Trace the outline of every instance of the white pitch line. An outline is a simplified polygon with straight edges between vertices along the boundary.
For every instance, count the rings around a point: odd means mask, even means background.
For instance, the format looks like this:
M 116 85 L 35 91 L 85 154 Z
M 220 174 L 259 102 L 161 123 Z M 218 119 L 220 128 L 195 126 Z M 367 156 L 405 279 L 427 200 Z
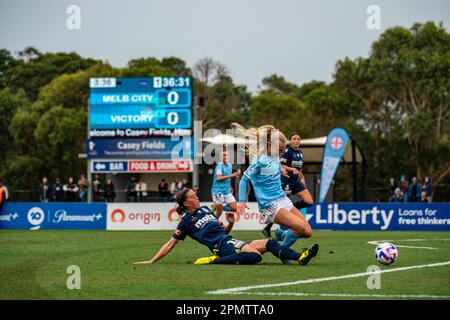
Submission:
M 303 296 L 307 297 L 309 296 L 332 297 L 343 297 L 360 298 L 364 297 L 375 298 L 400 298 L 411 299 L 415 298 L 420 299 L 450 299 L 450 295 L 448 296 L 442 295 L 393 295 L 371 294 L 348 294 L 326 293 L 310 293 L 288 292 L 233 292 L 233 295 L 237 294 L 240 295 L 259 295 L 282 296 Z
M 384 240 L 368 241 L 368 243 L 374 245 L 378 245 L 379 243 L 388 242 L 392 242 L 407 241 L 424 241 L 427 239 L 409 239 L 405 240 Z M 415 246 L 396 245 L 396 247 L 409 248 L 420 249 L 439 250 L 440 248 L 431 247 Z M 442 239 L 440 240 L 444 240 L 446 239 Z
M 365 272 L 353 274 L 344 275 L 340 276 L 336 276 L 321 278 L 316 278 L 296 281 L 292 282 L 288 282 L 271 284 L 242 287 L 223 289 L 221 289 L 207 292 L 207 294 L 233 294 L 237 292 L 245 291 L 253 289 L 268 288 L 284 286 L 296 285 L 301 284 L 322 282 L 361 277 L 368 276 L 376 274 L 388 273 L 408 270 L 450 265 L 450 261 L 446 261 L 448 262 L 443 262 L 424 265 L 419 265 L 406 267 L 402 267 L 393 269 L 383 270 L 375 272 Z
M 450 239 L 434 238 L 436 239 L 404 239 L 394 240 L 397 241 L 414 242 L 415 241 L 438 241 L 443 240 L 441 241 L 446 241 L 450 240 Z

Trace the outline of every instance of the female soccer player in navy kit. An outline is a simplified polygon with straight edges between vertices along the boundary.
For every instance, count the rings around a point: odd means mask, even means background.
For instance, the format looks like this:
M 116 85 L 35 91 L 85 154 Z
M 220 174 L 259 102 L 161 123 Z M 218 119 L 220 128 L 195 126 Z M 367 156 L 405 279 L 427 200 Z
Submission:
M 231 229 L 234 222 L 234 213 L 227 213 L 228 226 L 224 227 L 220 224 L 213 212 L 206 206 L 201 206 L 198 198 L 192 189 L 183 189 L 177 193 L 177 213 L 184 215 L 171 239 L 165 244 L 161 248 L 151 260 L 134 263 L 137 264 L 153 264 L 168 254 L 179 242 L 184 240 L 188 236 L 200 243 L 207 246 L 214 255 L 210 257 L 199 258 L 194 264 L 254 264 L 260 262 L 262 259 L 261 255 L 268 251 L 277 257 L 283 260 L 292 260 L 297 261 L 301 265 L 305 264 L 304 254 L 296 252 L 289 248 L 281 246 L 276 240 L 270 239 L 255 240 L 248 243 L 232 238 L 228 233 Z
M 287 147 L 281 159 L 282 168 L 287 171 L 288 175 L 289 176 L 281 175 L 281 181 L 282 187 L 286 194 L 287 195 L 295 195 L 301 199 L 292 204 L 299 210 L 303 208 L 310 207 L 313 203 L 312 196 L 306 187 L 306 183 L 303 175 L 301 171 L 303 164 L 303 155 L 300 146 L 301 139 L 299 133 L 295 132 L 290 135 L 290 146 Z M 263 234 L 270 239 L 270 229 L 273 224 L 268 224 L 263 230 Z
M 243 175 L 239 185 L 239 198 L 238 211 L 241 215 L 245 212 L 246 204 L 246 192 L 248 180 L 252 183 L 260 211 L 266 224 L 273 223 L 277 223 L 290 229 L 285 233 L 285 238 L 290 239 L 290 241 L 294 241 L 299 238 L 309 238 L 311 235 L 311 228 L 308 222 L 287 197 L 281 185 L 280 175 L 282 171 L 279 155 L 285 151 L 287 140 L 283 133 L 269 125 L 263 126 L 258 128 L 246 129 L 236 123 L 231 125 L 237 132 L 245 137 L 250 139 L 250 144 L 246 147 L 252 162 Z M 317 254 L 319 246 L 315 243 L 313 246 L 305 250 L 303 260 L 305 264 L 313 257 Z

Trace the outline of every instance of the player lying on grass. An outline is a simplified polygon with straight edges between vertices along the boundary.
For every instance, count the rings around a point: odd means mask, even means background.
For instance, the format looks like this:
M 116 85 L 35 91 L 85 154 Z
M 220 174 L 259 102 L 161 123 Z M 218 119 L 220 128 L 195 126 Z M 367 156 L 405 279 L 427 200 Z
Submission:
M 168 254 L 177 244 L 188 236 L 200 243 L 207 246 L 214 255 L 210 257 L 199 258 L 194 264 L 254 264 L 260 262 L 262 259 L 261 255 L 268 251 L 280 259 L 292 260 L 297 261 L 301 265 L 306 265 L 315 254 L 315 250 L 305 249 L 302 253 L 298 253 L 289 248 L 281 246 L 276 240 L 270 239 L 255 240 L 248 243 L 232 238 L 228 233 L 232 228 L 234 221 L 234 213 L 227 213 L 227 219 L 230 224 L 225 227 L 219 223 L 214 213 L 206 206 L 201 206 L 198 198 L 192 189 L 182 189 L 177 195 L 178 213 L 184 215 L 171 239 L 165 244 L 161 248 L 151 260 L 134 263 L 137 264 L 153 264 Z

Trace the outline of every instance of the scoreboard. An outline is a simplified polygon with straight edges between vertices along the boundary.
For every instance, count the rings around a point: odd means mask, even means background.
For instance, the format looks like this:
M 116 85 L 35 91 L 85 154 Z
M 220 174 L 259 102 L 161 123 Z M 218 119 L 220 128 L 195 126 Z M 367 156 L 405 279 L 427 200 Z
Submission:
M 95 139 L 100 138 L 138 138 L 184 136 L 190 136 L 192 132 L 192 77 L 174 77 L 123 78 L 90 78 L 89 110 L 89 138 Z
M 192 140 L 192 78 L 187 76 L 169 77 L 159 77 L 133 78 L 91 78 L 89 84 L 88 138 L 86 142 L 86 150 L 91 172 L 103 173 L 112 172 L 192 172 L 193 147 Z

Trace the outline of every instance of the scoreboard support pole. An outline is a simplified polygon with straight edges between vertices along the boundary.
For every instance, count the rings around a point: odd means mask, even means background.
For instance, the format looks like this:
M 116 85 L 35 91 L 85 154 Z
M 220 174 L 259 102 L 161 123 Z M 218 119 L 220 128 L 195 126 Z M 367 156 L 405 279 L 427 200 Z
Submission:
M 87 202 L 90 203 L 91 203 L 93 199 L 92 177 L 91 168 L 91 160 L 88 156 L 87 161 L 87 175 L 88 183 Z M 90 112 L 90 102 L 89 97 L 87 102 L 88 110 L 88 114 L 87 133 L 87 141 L 89 138 L 90 134 L 89 129 L 90 131 L 90 116 L 89 118 Z
M 199 158 L 201 161 L 201 153 L 199 156 L 198 153 L 201 149 L 197 144 L 201 144 L 201 135 L 202 135 L 200 122 L 200 109 L 199 100 L 196 96 L 194 100 L 193 111 L 193 119 L 194 121 L 193 126 L 194 156 L 193 168 L 192 183 L 192 187 L 196 186 L 199 187 Z

